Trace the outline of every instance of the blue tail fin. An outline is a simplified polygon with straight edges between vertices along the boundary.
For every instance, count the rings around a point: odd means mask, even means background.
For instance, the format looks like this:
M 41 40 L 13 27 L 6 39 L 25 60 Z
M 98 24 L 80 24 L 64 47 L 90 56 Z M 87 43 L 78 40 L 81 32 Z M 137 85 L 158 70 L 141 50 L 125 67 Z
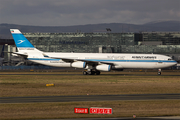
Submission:
M 34 47 L 26 38 L 18 29 L 10 29 L 11 32 L 15 42 L 17 48 L 34 48 Z

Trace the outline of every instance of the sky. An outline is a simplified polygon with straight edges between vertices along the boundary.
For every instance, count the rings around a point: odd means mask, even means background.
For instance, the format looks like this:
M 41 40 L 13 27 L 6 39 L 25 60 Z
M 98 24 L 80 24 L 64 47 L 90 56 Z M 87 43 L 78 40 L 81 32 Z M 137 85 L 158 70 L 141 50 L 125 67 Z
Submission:
M 61 26 L 84 25 L 89 24 L 110 23 L 120 23 L 139 24 L 143 24 L 154 21 L 166 21 L 171 20 L 176 21 L 180 21 L 180 0 L 0 0 L 0 23 L 16 24 L 23 25 L 46 26 Z

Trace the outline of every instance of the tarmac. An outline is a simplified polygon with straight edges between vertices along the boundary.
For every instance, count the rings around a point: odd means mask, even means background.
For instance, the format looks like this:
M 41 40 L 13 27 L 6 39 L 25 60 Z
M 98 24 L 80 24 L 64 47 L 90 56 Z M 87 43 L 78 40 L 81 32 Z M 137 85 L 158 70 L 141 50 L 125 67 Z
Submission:
M 134 94 L 116 95 L 86 95 L 68 96 L 40 96 L 22 97 L 0 97 L 0 103 L 28 103 L 45 102 L 67 102 L 84 101 L 106 101 L 129 100 L 159 100 L 176 99 L 180 99 L 180 93 L 178 94 Z

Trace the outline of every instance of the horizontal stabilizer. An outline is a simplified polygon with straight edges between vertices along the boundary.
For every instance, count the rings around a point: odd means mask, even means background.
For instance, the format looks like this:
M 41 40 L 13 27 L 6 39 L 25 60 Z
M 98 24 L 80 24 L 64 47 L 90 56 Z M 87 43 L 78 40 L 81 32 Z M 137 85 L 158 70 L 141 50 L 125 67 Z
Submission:
M 19 55 L 26 58 L 28 57 L 27 53 L 14 52 L 8 52 L 10 53 Z

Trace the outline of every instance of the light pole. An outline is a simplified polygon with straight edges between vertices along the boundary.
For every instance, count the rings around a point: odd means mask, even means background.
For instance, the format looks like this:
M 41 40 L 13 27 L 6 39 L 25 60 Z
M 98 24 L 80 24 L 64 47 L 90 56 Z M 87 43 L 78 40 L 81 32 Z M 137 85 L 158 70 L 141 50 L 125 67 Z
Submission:
M 110 38 L 107 40 L 110 40 L 107 44 L 109 43 L 110 44 L 106 46 L 110 49 L 110 53 L 112 53 L 111 44 L 111 39 L 110 34 L 107 36 Z M 111 33 L 112 30 L 110 28 L 106 28 L 107 33 L 108 35 L 108 32 Z

